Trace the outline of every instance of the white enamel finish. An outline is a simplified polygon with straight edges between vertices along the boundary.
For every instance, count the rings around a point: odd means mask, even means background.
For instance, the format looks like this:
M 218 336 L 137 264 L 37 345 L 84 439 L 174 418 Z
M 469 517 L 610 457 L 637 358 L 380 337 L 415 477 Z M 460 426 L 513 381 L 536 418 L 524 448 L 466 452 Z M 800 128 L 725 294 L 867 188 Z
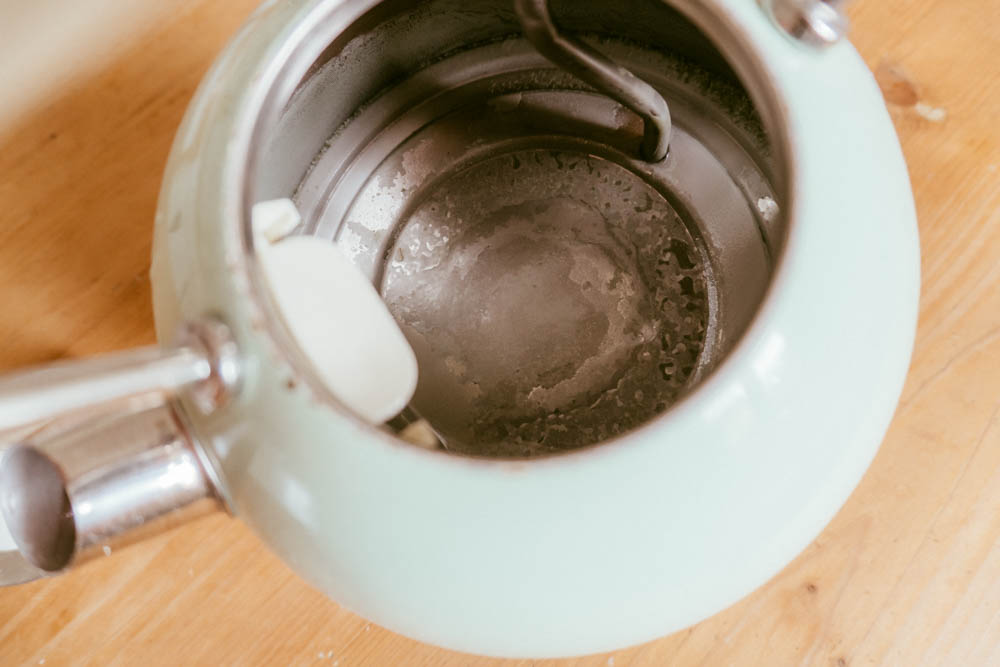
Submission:
M 417 362 L 412 349 L 371 282 L 328 240 L 310 236 L 294 236 L 269 244 L 258 244 L 262 268 L 285 323 L 328 389 L 348 407 L 372 423 L 379 424 L 395 416 L 409 403 L 417 384 Z
M 263 237 L 263 241 L 260 245 L 264 246 L 268 243 L 273 243 L 290 234 L 301 222 L 301 216 L 293 201 L 287 198 L 271 200 L 254 203 L 251 213 L 253 232 Z
M 158 331 L 168 335 L 180 319 L 217 311 L 230 325 L 251 362 L 240 400 L 194 423 L 221 475 L 228 502 L 294 570 L 343 605 L 396 632 L 450 648 L 483 654 L 543 657 L 609 650 L 676 631 L 728 606 L 770 578 L 814 538 L 851 493 L 878 448 L 898 398 L 912 346 L 919 286 L 918 246 L 912 197 L 900 149 L 874 80 L 847 42 L 817 54 L 798 48 L 778 32 L 755 3 L 744 0 L 709 0 L 684 6 L 724 12 L 740 40 L 751 45 L 784 99 L 794 172 L 791 230 L 774 284 L 748 334 L 712 376 L 663 418 L 615 442 L 556 458 L 526 462 L 473 461 L 400 443 L 290 379 L 298 376 L 262 325 L 262 310 L 250 296 L 249 261 L 242 251 L 241 222 L 249 212 L 238 188 L 249 149 L 247 131 L 262 100 L 256 83 L 274 76 L 300 26 L 322 5 L 318 0 L 269 4 L 241 31 L 207 77 L 180 130 L 164 184 L 157 224 L 153 276 Z M 343 3 L 325 20 L 346 22 L 364 10 L 363 3 Z

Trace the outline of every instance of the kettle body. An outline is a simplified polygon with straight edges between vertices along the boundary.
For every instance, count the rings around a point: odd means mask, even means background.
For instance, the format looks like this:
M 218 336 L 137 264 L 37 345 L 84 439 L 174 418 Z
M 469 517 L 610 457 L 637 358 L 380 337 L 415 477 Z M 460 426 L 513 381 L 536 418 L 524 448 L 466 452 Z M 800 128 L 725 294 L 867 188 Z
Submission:
M 446 0 L 426 3 L 299 0 L 263 4 L 207 73 L 178 132 L 164 178 L 155 224 L 152 280 L 157 337 L 169 346 L 184 323 L 209 318 L 224 324 L 241 360 L 238 389 L 206 410 L 195 394 L 180 392 L 171 404 L 215 496 L 300 575 L 343 606 L 403 635 L 457 650 L 500 656 L 564 656 L 604 651 L 648 640 L 684 628 L 732 604 L 775 574 L 814 538 L 846 500 L 874 456 L 895 408 L 912 350 L 919 291 L 919 251 L 912 195 L 900 148 L 874 79 L 848 42 L 818 51 L 789 38 L 760 6 L 740 0 L 680 0 L 658 3 L 589 3 L 579 14 L 605 7 L 597 22 L 627 22 L 630 6 L 646 4 L 677 23 L 669 48 L 707 50 L 740 80 L 769 134 L 773 188 L 785 222 L 772 245 L 769 278 L 715 366 L 669 410 L 627 433 L 563 454 L 532 459 L 473 457 L 415 447 L 354 415 L 325 389 L 277 315 L 260 278 L 248 216 L 255 200 L 290 195 L 303 183 L 319 147 L 353 113 L 359 93 L 336 68 L 337 58 L 359 49 L 369 87 L 397 76 L 420 59 L 436 63 L 433 43 L 497 41 L 511 19 L 486 2 L 482 11 Z M 430 26 L 437 15 L 458 17 L 428 37 L 415 27 L 398 54 L 368 46 L 382 26 Z M 323 124 L 295 122 L 311 103 L 331 109 Z M 660 28 L 640 28 L 637 36 L 652 40 Z M 574 10 L 554 2 L 555 14 Z

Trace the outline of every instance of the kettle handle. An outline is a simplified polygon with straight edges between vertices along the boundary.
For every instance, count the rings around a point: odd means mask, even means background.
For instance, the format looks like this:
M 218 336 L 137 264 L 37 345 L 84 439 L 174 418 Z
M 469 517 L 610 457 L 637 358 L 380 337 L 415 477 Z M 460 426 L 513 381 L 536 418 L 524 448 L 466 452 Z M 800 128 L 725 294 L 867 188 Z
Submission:
M 207 413 L 222 405 L 236 389 L 240 379 L 240 366 L 237 347 L 225 325 L 214 319 L 205 319 L 183 325 L 174 348 L 149 346 L 89 359 L 54 363 L 0 376 L 0 431 L 23 427 L 68 413 L 93 408 L 127 398 L 147 394 L 174 394 L 183 389 L 189 390 L 198 407 Z
M 0 454 L 0 512 L 23 560 L 41 574 L 57 572 L 102 555 L 110 555 L 115 548 L 161 533 L 177 524 L 223 507 L 210 467 L 185 421 L 182 409 L 169 400 L 150 408 L 147 401 L 136 401 L 137 413 L 107 413 L 69 428 L 54 427 L 7 448 Z
M 0 585 L 19 583 L 111 551 L 115 547 L 158 533 L 178 523 L 224 506 L 219 496 L 213 469 L 187 425 L 183 409 L 174 398 L 182 391 L 201 412 L 210 413 L 232 398 L 240 383 L 242 366 L 238 349 L 227 327 L 213 317 L 185 324 L 172 348 L 146 347 L 88 360 L 57 363 L 0 377 L 0 432 L 23 434 L 0 453 L 0 514 L 21 555 L 0 552 Z M 26 435 L 24 427 L 48 420 L 54 420 Z

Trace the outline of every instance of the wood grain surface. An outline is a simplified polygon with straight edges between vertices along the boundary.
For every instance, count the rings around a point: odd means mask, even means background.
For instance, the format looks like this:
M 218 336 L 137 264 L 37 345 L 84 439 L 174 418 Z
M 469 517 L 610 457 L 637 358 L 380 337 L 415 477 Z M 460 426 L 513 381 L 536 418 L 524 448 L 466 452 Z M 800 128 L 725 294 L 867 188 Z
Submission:
M 0 664 L 93 665 L 616 665 L 1000 665 L 1000 156 L 1000 0 L 854 0 L 852 38 L 883 85 L 909 164 L 920 218 L 924 289 L 914 361 L 894 423 L 874 464 L 846 506 L 816 541 L 775 579 L 731 608 L 683 632 L 629 650 L 567 661 L 494 661 L 440 650 L 390 633 L 340 608 L 301 582 L 239 522 L 220 515 L 199 521 L 58 578 L 0 590 Z M 97 75 L 81 78 L 0 138 L 0 371 L 59 357 L 83 356 L 154 341 L 148 279 L 152 218 L 162 170 L 173 134 L 198 81 L 224 42 L 253 7 L 254 0 L 193 0 L 179 3 Z

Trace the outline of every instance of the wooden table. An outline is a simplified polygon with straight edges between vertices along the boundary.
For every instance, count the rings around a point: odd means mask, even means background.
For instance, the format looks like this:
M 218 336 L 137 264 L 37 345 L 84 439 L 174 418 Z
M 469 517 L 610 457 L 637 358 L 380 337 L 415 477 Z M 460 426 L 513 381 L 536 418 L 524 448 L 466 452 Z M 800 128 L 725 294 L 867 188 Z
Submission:
M 853 39 L 884 85 L 909 164 L 920 217 L 924 285 L 914 361 L 895 421 L 873 466 L 844 509 L 815 542 L 774 580 L 731 608 L 684 632 L 613 654 L 542 665 L 787 664 L 1000 664 L 1000 260 L 1000 0 L 855 0 Z M 152 217 L 163 163 L 183 110 L 210 61 L 254 4 L 254 0 L 192 0 L 176 3 L 137 45 L 27 118 L 0 145 L 0 370 L 66 356 L 82 356 L 154 341 L 147 276 Z M 337 607 L 292 574 L 241 523 L 220 515 L 202 520 L 61 577 L 0 591 L 0 664 L 177 664 L 484 665 L 501 663 L 444 651 L 390 633 Z

